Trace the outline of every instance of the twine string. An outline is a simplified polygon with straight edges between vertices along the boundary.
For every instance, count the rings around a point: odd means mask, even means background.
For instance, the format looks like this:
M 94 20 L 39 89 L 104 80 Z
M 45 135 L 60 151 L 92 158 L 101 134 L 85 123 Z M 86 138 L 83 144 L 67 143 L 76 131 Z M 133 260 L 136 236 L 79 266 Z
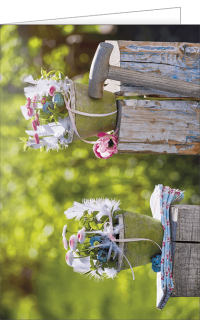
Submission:
M 71 101 L 69 96 L 68 100 L 67 102 L 66 98 L 64 94 L 64 100 L 66 105 L 72 125 L 73 128 L 78 137 L 83 141 L 90 144 L 94 144 L 97 142 L 95 141 L 89 141 L 84 139 L 80 136 L 76 127 L 75 121 L 72 114 L 73 113 L 85 116 L 94 117 L 100 117 L 109 116 L 113 114 L 117 113 L 117 110 L 113 112 L 104 114 L 97 114 L 87 113 L 76 110 L 72 110 L 70 107 L 70 103 Z
M 106 208 L 108 215 L 109 218 L 109 222 L 106 222 L 104 225 L 104 231 L 106 231 L 106 227 L 108 223 L 110 226 L 109 234 L 108 235 L 111 241 L 114 242 L 124 242 L 141 241 L 150 241 L 154 243 L 158 246 L 162 253 L 162 250 L 158 243 L 150 239 L 144 238 L 132 238 L 120 239 L 116 239 L 113 234 L 113 229 L 112 216 L 110 211 Z M 133 281 L 135 279 L 133 269 L 129 261 L 123 252 L 124 259 L 125 258 L 129 265 L 131 269 L 133 277 Z M 109 259 L 109 255 L 108 257 L 107 261 Z

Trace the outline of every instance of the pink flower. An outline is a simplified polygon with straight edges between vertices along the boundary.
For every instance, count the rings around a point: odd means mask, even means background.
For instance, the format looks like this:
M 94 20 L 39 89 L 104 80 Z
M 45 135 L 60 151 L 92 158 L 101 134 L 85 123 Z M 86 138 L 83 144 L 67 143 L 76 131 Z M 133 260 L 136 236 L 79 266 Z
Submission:
M 73 251 L 69 250 L 66 255 L 66 263 L 70 266 L 72 266 L 74 261 Z
M 41 100 L 41 104 L 44 105 L 46 102 L 46 98 L 43 97 Z
M 34 136 L 34 140 L 36 144 L 39 144 L 39 138 L 37 133 L 35 133 Z
M 32 117 L 34 112 L 33 108 L 29 107 L 27 107 L 28 110 L 27 115 L 30 117 Z
M 37 127 L 36 120 L 33 120 L 31 124 L 33 129 L 33 130 L 37 131 Z
M 69 245 L 71 250 L 74 251 L 76 250 L 77 244 L 77 240 L 78 240 L 76 235 L 72 235 L 69 240 Z
M 57 87 L 53 86 L 49 89 L 49 94 L 52 96 L 54 96 L 55 90 L 56 92 L 56 88 Z
M 93 147 L 93 150 L 95 154 L 98 158 L 107 159 L 118 152 L 117 147 L 118 139 L 118 135 L 117 137 L 116 132 L 113 134 L 108 134 L 104 132 L 102 132 L 97 135 L 100 139 L 97 140 Z
M 67 240 L 64 236 L 63 238 L 63 244 L 65 249 L 67 250 L 68 249 L 68 245 Z
M 36 106 L 36 102 L 35 104 L 34 102 L 37 101 L 37 96 L 34 96 L 33 100 L 33 107 L 36 108 L 37 104 Z
M 38 127 L 40 125 L 39 118 L 38 114 L 36 112 L 35 116 L 35 120 Z
M 85 228 L 84 228 L 80 230 L 79 229 L 77 236 L 78 240 L 82 245 L 84 243 L 85 239 Z
M 26 104 L 27 109 L 28 108 L 29 108 L 31 104 L 31 100 L 28 96 Z

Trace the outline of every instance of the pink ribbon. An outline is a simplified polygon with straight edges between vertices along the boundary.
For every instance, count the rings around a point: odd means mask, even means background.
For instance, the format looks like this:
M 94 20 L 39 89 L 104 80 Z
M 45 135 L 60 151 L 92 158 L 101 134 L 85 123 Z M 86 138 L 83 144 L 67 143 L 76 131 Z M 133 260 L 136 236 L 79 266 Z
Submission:
M 74 113 L 85 116 L 94 117 L 102 117 L 111 115 L 117 112 L 118 111 L 110 112 L 112 113 L 102 114 L 97 114 L 87 113 L 76 110 L 72 110 L 70 107 L 70 97 L 67 102 L 65 95 L 64 94 L 64 99 L 69 115 L 73 128 L 78 137 L 83 141 L 90 144 L 94 144 L 97 142 L 95 141 L 88 141 L 83 139 L 79 134 L 77 130 L 76 126 L 72 113 Z

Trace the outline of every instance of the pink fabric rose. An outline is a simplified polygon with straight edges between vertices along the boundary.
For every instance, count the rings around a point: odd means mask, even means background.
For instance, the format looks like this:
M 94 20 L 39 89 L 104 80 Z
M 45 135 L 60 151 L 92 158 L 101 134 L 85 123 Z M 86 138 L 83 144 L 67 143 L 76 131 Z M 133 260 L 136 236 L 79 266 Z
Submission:
M 44 105 L 46 102 L 46 98 L 43 97 L 41 100 L 41 104 Z
M 36 144 L 39 144 L 39 138 L 37 133 L 35 133 L 34 136 L 34 140 Z
M 74 251 L 76 250 L 77 244 L 77 240 L 78 240 L 76 235 L 72 235 L 69 240 L 69 245 L 71 250 Z
M 79 242 L 82 244 L 84 243 L 85 239 L 85 228 L 82 228 L 82 229 L 78 231 L 77 237 Z
M 64 236 L 63 238 L 63 244 L 65 249 L 67 250 L 68 248 L 68 243 L 66 238 Z
M 74 261 L 73 251 L 71 250 L 69 250 L 66 255 L 66 261 L 69 266 L 72 266 Z
M 33 129 L 33 130 L 37 131 L 37 127 L 36 120 L 33 120 L 31 124 Z
M 30 117 L 32 117 L 34 112 L 33 108 L 29 107 L 27 107 L 28 110 L 27 115 Z
M 117 137 L 116 132 L 113 134 L 108 134 L 104 132 L 102 132 L 97 135 L 100 139 L 97 140 L 93 147 L 93 150 L 95 154 L 98 158 L 107 159 L 111 157 L 112 155 L 117 153 L 119 151 L 117 150 L 118 136 Z
M 50 96 L 54 96 L 55 90 L 56 92 L 56 87 L 55 86 L 51 86 L 49 90 L 49 92 Z

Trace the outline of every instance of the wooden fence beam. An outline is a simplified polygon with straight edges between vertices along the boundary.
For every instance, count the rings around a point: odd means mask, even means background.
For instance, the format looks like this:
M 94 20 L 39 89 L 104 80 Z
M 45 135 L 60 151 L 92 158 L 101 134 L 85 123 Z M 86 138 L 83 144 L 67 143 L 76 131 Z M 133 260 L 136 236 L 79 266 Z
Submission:
M 172 248 L 173 270 L 173 277 L 174 289 L 172 293 L 172 297 L 196 297 L 200 296 L 200 206 L 194 205 L 175 205 L 170 207 L 170 222 L 171 228 Z
M 179 154 L 190 154 L 194 155 L 200 153 L 200 129 L 199 125 L 200 117 L 200 103 L 193 101 L 159 101 L 127 100 L 121 101 L 122 108 L 118 147 L 118 153 L 156 153 Z M 106 41 L 115 46 L 110 58 L 110 65 L 118 66 L 132 70 L 190 82 L 195 83 L 200 87 L 199 68 L 200 61 L 199 48 L 199 44 L 189 43 L 155 42 L 127 41 Z M 183 96 L 169 93 L 164 90 L 162 91 L 112 80 L 107 80 L 105 90 L 114 92 L 121 91 L 126 95 L 131 95 L 135 94 L 142 95 L 153 95 L 169 97 L 183 97 Z

